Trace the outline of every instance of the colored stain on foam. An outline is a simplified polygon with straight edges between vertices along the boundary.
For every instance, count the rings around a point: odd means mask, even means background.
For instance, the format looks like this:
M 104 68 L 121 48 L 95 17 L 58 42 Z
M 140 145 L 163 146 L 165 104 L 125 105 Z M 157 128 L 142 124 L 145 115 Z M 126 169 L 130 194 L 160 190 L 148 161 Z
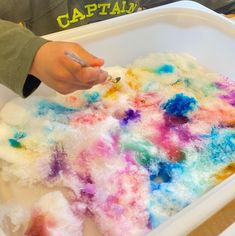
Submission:
M 185 147 L 190 143 L 195 140 L 197 140 L 200 138 L 196 135 L 192 134 L 189 128 L 190 122 L 190 121 L 187 117 L 183 116 L 174 116 L 167 113 L 163 114 L 163 120 L 158 121 L 158 120 L 153 122 L 152 124 L 153 128 L 156 132 L 152 135 L 151 139 L 154 144 L 165 152 L 170 160 L 179 161 L 183 161 L 185 158 L 185 154 L 183 151 L 184 147 Z
M 234 130 L 228 129 L 224 129 L 212 128 L 211 133 L 208 135 L 203 135 L 202 138 L 209 139 L 209 143 L 207 147 L 208 148 L 208 152 L 214 164 L 219 164 L 224 163 L 222 164 L 228 163 L 235 160 L 235 134 Z
M 163 183 L 171 183 L 174 177 L 173 174 L 174 173 L 182 174 L 183 170 L 183 166 L 182 163 L 164 162 L 160 162 L 156 165 L 158 166 L 155 168 L 157 170 L 156 173 L 150 171 L 149 179 L 150 177 L 150 188 L 151 192 L 155 191 L 156 190 L 160 190 Z
M 159 75 L 168 74 L 174 73 L 175 68 L 174 67 L 173 65 L 169 64 L 165 64 L 163 65 L 162 65 L 154 69 L 154 72 Z
M 20 143 L 20 139 L 22 139 L 26 137 L 28 135 L 24 132 L 18 131 L 14 134 L 13 138 L 8 139 L 8 141 L 11 147 L 18 148 L 22 148 L 22 144 Z
M 98 102 L 101 98 L 101 96 L 99 92 L 95 91 L 91 92 L 84 92 L 83 95 L 87 102 L 89 103 L 93 103 Z
M 11 147 L 18 148 L 22 148 L 22 146 L 20 142 L 15 139 L 8 139 L 8 141 Z
M 217 180 L 218 181 L 222 181 L 226 179 L 230 176 L 234 174 L 235 174 L 235 162 L 234 162 L 230 164 L 225 167 L 217 173 L 216 172 L 215 176 Z
M 127 137 L 126 139 L 121 142 L 122 146 L 125 150 L 130 150 L 135 152 L 136 158 L 138 163 L 146 168 L 150 168 L 157 160 L 158 158 L 156 155 L 155 149 L 154 145 L 147 140 L 141 139 L 136 139 L 133 137 Z
M 50 169 L 48 177 L 53 178 L 54 178 L 59 175 L 60 172 L 62 171 L 66 171 L 67 169 L 67 165 L 65 161 L 67 154 L 65 152 L 63 147 L 58 145 L 56 145 L 53 151 L 51 156 Z
M 227 101 L 230 105 L 235 106 L 235 82 L 231 80 L 226 79 L 225 81 L 222 81 L 214 83 L 215 86 L 219 89 L 224 91 L 225 93 L 220 96 L 220 98 Z
M 182 117 L 187 116 L 189 112 L 191 112 L 195 110 L 197 106 L 197 102 L 195 98 L 187 96 L 182 93 L 178 93 L 180 94 L 177 94 L 161 105 L 161 108 L 167 113 L 178 117 Z
M 42 116 L 46 115 L 51 112 L 57 115 L 64 115 L 73 113 L 79 110 L 77 109 L 75 109 L 64 106 L 58 103 L 46 100 L 42 100 L 38 103 L 37 110 L 37 115 Z
M 160 223 L 157 218 L 156 215 L 150 212 L 149 211 L 148 224 L 149 225 L 147 225 L 149 229 L 153 229 L 157 227 Z
M 219 97 L 225 100 L 231 105 L 235 107 L 235 90 L 233 91 L 232 91 L 225 95 L 222 95 Z
M 27 230 L 24 234 L 26 236 L 34 236 L 38 235 L 43 236 L 47 236 L 51 234 L 51 232 L 56 225 L 55 219 L 48 214 L 45 214 L 39 211 L 34 210 L 33 214 L 32 215 L 31 222 Z
M 125 111 L 125 114 L 121 121 L 122 126 L 123 125 L 127 125 L 130 121 L 134 121 L 135 122 L 140 120 L 140 112 L 138 110 L 128 109 L 129 110 Z

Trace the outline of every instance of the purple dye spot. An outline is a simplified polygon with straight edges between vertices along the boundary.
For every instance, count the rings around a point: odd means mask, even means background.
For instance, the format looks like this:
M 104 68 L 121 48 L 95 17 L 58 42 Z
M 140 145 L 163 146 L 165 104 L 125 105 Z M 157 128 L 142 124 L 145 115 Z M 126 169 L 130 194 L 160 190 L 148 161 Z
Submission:
M 227 86 L 227 85 L 220 82 L 216 82 L 215 85 L 218 89 L 225 90 L 226 90 Z
M 59 145 L 56 145 L 54 149 L 51 157 L 50 170 L 49 177 L 51 178 L 55 178 L 61 171 L 65 171 L 67 170 L 67 166 L 65 161 L 67 154 L 65 152 L 63 146 L 59 147 Z
M 235 106 L 235 89 L 233 92 L 232 90 L 229 94 L 225 95 L 222 95 L 219 97 L 227 101 L 230 105 Z
M 86 183 L 84 183 L 84 187 L 82 188 L 80 194 L 81 192 L 81 196 L 83 200 L 83 201 L 87 202 L 87 203 L 91 201 L 93 197 L 96 192 L 96 188 L 95 185 L 89 176 L 87 176 L 81 179 Z
M 231 88 L 234 88 L 235 84 L 235 82 L 230 79 L 226 78 L 228 79 L 226 79 L 222 82 L 215 82 L 215 86 L 219 89 L 227 91 L 229 91 L 234 90 Z
M 140 112 L 138 110 L 128 109 L 125 113 L 125 115 L 123 119 L 122 118 L 121 123 L 122 125 L 126 125 L 130 122 L 128 121 L 138 121 L 140 118 Z
M 174 130 L 174 134 L 175 132 L 181 141 L 182 142 L 188 143 L 192 140 L 198 139 L 197 138 L 196 136 L 191 134 L 187 125 L 183 125 L 191 121 L 186 117 L 181 117 L 173 116 L 168 114 L 164 114 L 164 118 L 166 127 L 169 127 L 170 129 Z

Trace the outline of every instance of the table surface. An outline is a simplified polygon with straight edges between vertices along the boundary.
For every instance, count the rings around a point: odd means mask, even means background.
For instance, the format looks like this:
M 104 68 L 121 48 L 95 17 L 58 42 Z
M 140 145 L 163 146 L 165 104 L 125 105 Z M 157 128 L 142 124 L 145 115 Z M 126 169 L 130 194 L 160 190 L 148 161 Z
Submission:
M 228 204 L 222 209 L 211 217 L 197 228 L 192 232 L 187 236 L 213 236 L 218 235 L 222 232 L 228 227 L 235 222 L 235 199 Z M 235 231 L 234 234 L 235 236 Z

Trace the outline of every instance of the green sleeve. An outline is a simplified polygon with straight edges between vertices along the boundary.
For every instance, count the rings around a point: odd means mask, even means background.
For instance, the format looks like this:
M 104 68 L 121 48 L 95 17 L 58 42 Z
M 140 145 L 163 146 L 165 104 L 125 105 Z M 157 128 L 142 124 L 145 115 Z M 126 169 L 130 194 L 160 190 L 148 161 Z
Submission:
M 32 32 L 18 25 L 4 20 L 0 20 L 0 83 L 4 85 L 12 90 L 16 93 L 23 97 L 27 97 L 29 95 L 39 86 L 40 82 L 38 79 L 32 76 L 28 75 L 29 71 L 35 55 L 37 51 L 41 46 L 48 41 L 35 35 Z

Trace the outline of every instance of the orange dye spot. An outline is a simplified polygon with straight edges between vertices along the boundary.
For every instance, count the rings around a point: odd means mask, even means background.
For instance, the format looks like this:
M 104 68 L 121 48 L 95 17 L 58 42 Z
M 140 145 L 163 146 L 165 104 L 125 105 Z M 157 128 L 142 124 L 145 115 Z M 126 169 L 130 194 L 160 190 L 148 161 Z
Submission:
M 48 229 L 51 228 L 55 226 L 55 222 L 54 221 L 50 216 L 46 215 L 43 214 L 38 212 L 34 212 L 31 223 L 28 228 L 24 235 L 25 236 L 50 236 L 50 233 Z
M 68 101 L 72 104 L 76 102 L 78 98 L 75 96 L 69 96 Z
M 120 90 L 120 86 L 116 85 L 113 85 L 104 95 L 104 96 L 102 97 L 107 98 L 117 99 L 117 92 L 121 91 Z
M 220 182 L 225 180 L 226 179 L 230 176 L 234 174 L 235 174 L 235 163 L 232 163 L 230 164 L 224 168 L 218 173 L 215 176 L 217 180 L 218 181 Z

